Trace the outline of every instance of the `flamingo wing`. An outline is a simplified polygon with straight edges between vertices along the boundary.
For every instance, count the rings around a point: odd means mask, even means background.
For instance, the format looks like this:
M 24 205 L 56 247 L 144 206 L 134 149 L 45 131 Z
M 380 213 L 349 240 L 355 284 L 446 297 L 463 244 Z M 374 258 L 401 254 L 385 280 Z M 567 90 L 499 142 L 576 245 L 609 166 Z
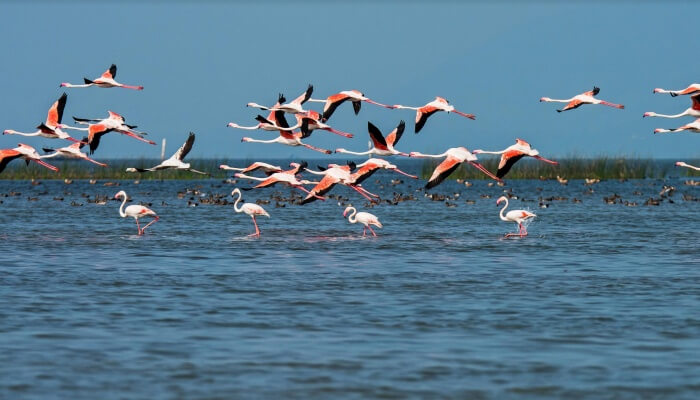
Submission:
M 685 95 L 694 93 L 700 91 L 700 89 L 698 89 L 696 85 L 692 85 L 679 92 L 680 95 Z
M 357 185 L 361 183 L 372 175 L 378 170 L 381 169 L 379 165 L 372 163 L 367 163 L 359 169 L 354 173 L 352 174 L 351 179 L 353 183 Z
M 66 104 L 67 98 L 67 94 L 64 92 L 58 100 L 54 102 L 50 109 L 49 109 L 46 121 L 46 125 L 51 126 L 56 126 L 61 123 L 63 112 Z
M 600 90 L 599 88 L 594 86 L 594 88 L 590 91 L 584 92 L 583 95 L 591 96 L 592 97 L 598 94 Z
M 313 85 L 309 84 L 307 90 L 301 95 L 293 100 L 292 103 L 296 103 L 301 104 L 305 103 L 311 96 L 313 91 Z
M 426 189 L 430 189 L 438 185 L 453 172 L 459 167 L 463 160 L 461 160 L 455 157 L 449 156 L 441 163 L 437 166 L 432 175 L 425 187 Z
M 368 121 L 368 132 L 373 143 L 375 148 L 382 150 L 388 150 L 387 143 L 380 130 L 374 125 Z
M 427 120 L 431 115 L 440 110 L 439 108 L 432 106 L 425 106 L 418 109 L 416 113 L 415 128 L 415 133 L 419 133 L 425 124 Z
M 405 129 L 405 121 L 401 120 L 397 127 L 390 133 L 387 135 L 386 139 L 386 143 L 392 147 L 397 144 L 401 137 Z
M 353 108 L 355 115 L 358 115 L 361 109 L 361 101 L 354 101 L 352 102 Z
M 112 64 L 107 71 L 106 71 L 100 76 L 103 78 L 114 79 L 116 76 L 117 68 L 115 64 Z
M 172 158 L 182 161 L 187 155 L 191 150 L 195 140 L 195 134 L 192 132 L 190 132 L 188 137 L 185 142 L 177 151 L 173 156 Z
M 496 175 L 499 178 L 503 178 L 509 171 L 514 164 L 523 157 L 525 156 L 525 153 L 515 150 L 507 151 L 502 154 Z
M 113 130 L 114 129 L 109 129 L 103 124 L 94 124 L 89 126 L 88 135 L 88 142 L 90 150 L 88 154 L 93 154 L 99 145 L 101 137 L 105 134 Z
M 317 196 L 322 196 L 333 188 L 336 184 L 340 182 L 338 178 L 331 175 L 325 175 L 323 179 L 313 188 L 304 200 L 302 200 L 301 204 L 306 204 L 313 201 L 317 199 L 316 195 Z
M 691 95 L 692 105 L 692 109 L 699 111 L 700 111 L 700 93 L 692 96 Z
M 1 150 L 0 151 L 0 172 L 2 172 L 6 167 L 9 162 L 20 157 L 21 157 L 21 153 L 15 150 L 11 149 L 3 149 Z
M 558 108 L 557 112 L 560 112 L 569 110 L 577 108 L 584 104 L 584 102 L 578 99 L 573 99 L 575 100 L 570 101 L 565 107 L 560 110 Z
M 341 93 L 337 93 L 328 97 L 324 106 L 322 119 L 324 122 L 328 120 L 334 112 L 338 106 L 339 106 L 350 97 L 346 95 Z

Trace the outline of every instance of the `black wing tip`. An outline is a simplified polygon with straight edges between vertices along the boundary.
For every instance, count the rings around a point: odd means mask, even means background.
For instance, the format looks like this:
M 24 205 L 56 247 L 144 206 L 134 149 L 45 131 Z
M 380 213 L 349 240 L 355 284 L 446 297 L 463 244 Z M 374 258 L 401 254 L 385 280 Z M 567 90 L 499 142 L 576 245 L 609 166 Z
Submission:
M 46 153 L 54 152 L 55 150 L 51 148 L 42 148 L 42 152 L 43 151 Z
M 320 171 L 324 171 L 328 168 L 323 167 L 319 165 L 317 165 L 317 166 Z
M 84 79 L 84 83 L 87 84 L 93 84 L 94 82 L 92 80 L 85 78 Z
M 593 88 L 593 94 L 596 95 L 599 93 L 600 89 L 599 87 L 595 86 Z
M 356 163 L 352 161 L 347 161 L 347 165 L 349 166 L 351 171 L 354 171 L 356 168 Z

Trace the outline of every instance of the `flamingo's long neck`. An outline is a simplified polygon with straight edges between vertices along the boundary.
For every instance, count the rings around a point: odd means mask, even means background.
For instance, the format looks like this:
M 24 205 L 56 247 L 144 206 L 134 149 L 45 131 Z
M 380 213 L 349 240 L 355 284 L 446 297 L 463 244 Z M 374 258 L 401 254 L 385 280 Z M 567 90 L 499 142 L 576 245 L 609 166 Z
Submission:
M 240 207 L 239 208 L 238 204 L 242 197 L 242 193 L 238 190 L 237 190 L 233 193 L 238 195 L 238 197 L 234 203 L 234 210 L 238 213 L 242 212 L 242 206 Z
M 500 213 L 500 219 L 504 221 L 511 222 L 504 216 L 504 212 L 505 210 L 508 206 L 508 200 L 507 198 L 503 200 L 505 200 L 505 204 L 501 210 Z
M 24 136 L 39 136 L 41 133 L 41 131 L 37 131 L 32 133 L 28 133 L 20 132 L 13 130 L 6 130 L 5 129 L 4 134 L 12 134 Z
M 357 222 L 356 217 L 357 210 L 353 207 L 350 207 L 351 213 L 348 217 L 348 221 L 353 224 Z
M 228 125 L 229 127 L 234 128 L 246 130 L 255 130 L 259 128 L 259 125 L 253 126 L 243 126 L 233 123 L 229 123 Z
M 372 154 L 374 149 L 373 146 L 370 150 L 363 152 L 354 152 L 343 149 L 339 149 L 335 151 L 339 153 L 340 153 L 356 155 L 365 155 Z
M 63 87 L 76 88 L 88 87 L 93 85 L 92 83 L 90 84 L 79 84 L 63 83 L 61 86 Z
M 125 205 L 127 201 L 127 197 L 125 193 L 124 198 L 119 210 L 119 213 L 122 218 L 127 217 L 127 215 L 124 210 Z
M 419 110 L 420 107 L 415 107 L 399 105 L 394 105 L 393 108 L 398 109 L 402 109 L 417 110 L 415 111 Z
M 242 173 L 239 173 L 235 174 L 236 177 L 241 178 L 259 181 L 264 181 L 268 178 L 260 178 L 246 175 Z
M 280 137 L 270 140 L 260 140 L 249 138 L 247 138 L 246 142 L 264 143 L 274 143 L 278 142 L 281 136 Z
M 549 102 L 553 102 L 568 103 L 573 100 L 573 98 L 567 99 L 554 99 L 548 98 L 545 100 L 542 101 Z
M 326 103 L 326 100 L 316 99 L 310 98 L 306 101 L 309 102 Z
M 493 151 L 475 150 L 474 149 L 473 154 L 494 154 L 499 155 L 504 153 L 505 151 L 506 150 L 498 151 Z
M 653 117 L 672 118 L 678 118 L 689 115 L 689 110 L 687 110 L 683 112 L 678 114 L 673 115 L 669 115 L 663 114 L 653 113 L 650 115 L 648 115 Z
M 446 153 L 432 155 L 430 154 L 425 154 L 417 152 L 412 153 L 416 156 L 420 157 L 435 158 L 441 158 L 446 156 Z

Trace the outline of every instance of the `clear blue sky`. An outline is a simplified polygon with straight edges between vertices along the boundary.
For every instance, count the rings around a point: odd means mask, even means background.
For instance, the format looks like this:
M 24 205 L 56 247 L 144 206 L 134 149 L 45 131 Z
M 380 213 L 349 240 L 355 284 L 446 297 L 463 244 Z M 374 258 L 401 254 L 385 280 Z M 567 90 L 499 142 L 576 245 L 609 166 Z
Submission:
M 71 122 L 70 116 L 101 117 L 111 108 L 150 134 L 152 140 L 168 139 L 167 154 L 175 150 L 192 130 L 199 135 L 190 157 L 237 158 L 312 157 L 318 154 L 300 147 L 240 143 L 242 136 L 273 138 L 270 132 L 227 129 L 226 123 L 254 124 L 255 110 L 244 107 L 247 102 L 273 103 L 279 91 L 291 99 L 303 91 L 309 82 L 315 86 L 314 97 L 321 98 L 341 90 L 358 89 L 373 99 L 390 104 L 422 105 L 440 94 L 460 110 L 477 115 L 476 121 L 442 113 L 433 115 L 419 135 L 413 134 L 413 113 L 406 110 L 388 110 L 364 104 L 358 117 L 347 104 L 337 110 L 330 122 L 338 129 L 356 133 L 354 140 L 318 131 L 308 141 L 318 147 L 366 150 L 368 119 L 387 132 L 404 118 L 409 126 L 397 148 L 404 151 L 443 152 L 446 148 L 463 145 L 471 149 L 503 149 L 519 137 L 527 140 L 546 157 L 617 155 L 687 159 L 700 157 L 700 135 L 696 133 L 653 135 L 653 128 L 679 126 L 693 119 L 642 118 L 643 111 L 678 113 L 690 106 L 689 98 L 652 94 L 653 87 L 678 88 L 700 81 L 698 28 L 691 18 L 700 14 L 700 3 L 627 2 L 611 5 L 595 2 L 521 4 L 517 2 L 477 3 L 425 2 L 337 5 L 314 2 L 207 3 L 135 3 L 99 5 L 92 2 L 27 4 L 18 2 L 0 3 L 0 52 L 2 56 L 0 128 L 30 131 L 45 118 L 47 107 L 64 92 L 59 83 L 97 77 L 113 62 L 118 66 L 117 81 L 146 86 L 144 91 L 92 88 L 66 90 L 69 95 L 64 122 Z M 160 146 L 151 146 L 114 133 L 107 135 L 95 155 L 99 159 L 122 157 L 159 157 Z M 565 113 L 554 112 L 561 104 L 537 102 L 540 97 L 567 98 L 595 86 L 601 87 L 599 98 L 626 105 L 625 111 L 602 106 L 587 106 Z M 0 148 L 14 147 L 19 140 L 37 147 L 57 143 L 46 139 L 1 135 Z

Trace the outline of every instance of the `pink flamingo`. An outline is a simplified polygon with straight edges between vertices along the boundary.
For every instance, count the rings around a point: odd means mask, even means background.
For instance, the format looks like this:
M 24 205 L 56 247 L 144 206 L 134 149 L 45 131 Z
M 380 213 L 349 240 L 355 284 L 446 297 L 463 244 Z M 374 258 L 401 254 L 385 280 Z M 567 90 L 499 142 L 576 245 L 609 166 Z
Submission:
M 242 197 L 241 191 L 236 187 L 231 194 L 233 196 L 238 195 L 238 197 L 234 203 L 234 210 L 238 213 L 243 212 L 251 217 L 254 223 L 256 232 L 247 236 L 253 236 L 260 237 L 260 231 L 256 221 L 256 216 L 265 216 L 269 218 L 270 216 L 263 208 L 256 204 L 252 203 L 245 203 L 239 207 L 238 204 Z
M 475 119 L 475 115 L 462 112 L 455 109 L 454 106 L 450 105 L 447 99 L 437 96 L 434 100 L 421 107 L 414 107 L 399 105 L 394 105 L 393 108 L 400 109 L 405 109 L 416 110 L 415 127 L 415 133 L 417 134 L 423 127 L 430 116 L 439 111 L 444 111 L 448 113 L 453 112 L 464 117 L 474 120 Z
M 148 227 L 159 220 L 159 216 L 152 210 L 147 207 L 140 205 L 131 205 L 123 209 L 127 201 L 127 196 L 126 192 L 122 190 L 115 194 L 114 198 L 118 199 L 123 196 L 123 201 L 119 209 L 119 213 L 122 218 L 131 217 L 135 219 L 137 225 L 138 235 L 143 235 Z M 142 228 L 140 226 L 139 219 L 146 216 L 155 218 Z
M 73 84 L 64 82 L 59 85 L 62 87 L 76 88 L 83 87 L 96 86 L 104 88 L 118 87 L 137 90 L 142 90 L 144 86 L 139 86 L 127 85 L 120 83 L 115 80 L 117 69 L 116 65 L 112 64 L 108 70 L 104 72 L 101 76 L 93 80 L 91 80 L 84 78 L 85 84 Z
M 555 111 L 560 112 L 577 108 L 584 104 L 600 104 L 620 109 L 624 109 L 624 105 L 612 103 L 602 100 L 596 99 L 594 96 L 598 94 L 600 90 L 598 87 L 594 87 L 591 91 L 584 92 L 569 99 L 553 99 L 546 97 L 541 97 L 540 102 L 558 102 L 567 103 L 565 107 Z

